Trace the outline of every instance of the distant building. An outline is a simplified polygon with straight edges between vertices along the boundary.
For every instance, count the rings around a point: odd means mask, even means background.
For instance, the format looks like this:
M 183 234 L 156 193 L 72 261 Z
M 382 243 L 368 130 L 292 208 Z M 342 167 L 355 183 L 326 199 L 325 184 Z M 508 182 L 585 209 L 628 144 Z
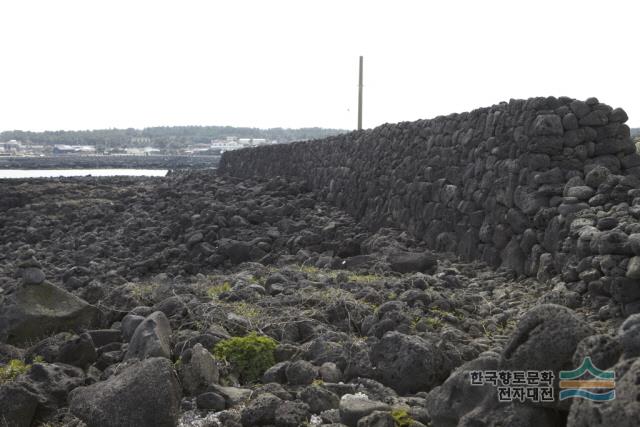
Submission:
M 151 138 L 147 137 L 132 137 L 131 139 L 131 143 L 138 144 L 151 144 Z
M 5 154 L 15 154 L 19 153 L 23 151 L 23 147 L 21 142 L 15 140 L 12 140 L 2 143 L 3 150 Z
M 264 138 L 247 138 L 227 137 L 224 139 L 218 139 L 212 140 L 210 144 L 209 149 L 213 151 L 217 151 L 221 153 L 226 151 L 230 151 L 244 148 L 264 145 L 277 143 L 277 141 L 270 141 Z
M 55 145 L 53 149 L 53 155 L 77 154 L 95 154 L 96 150 L 94 146 L 80 145 Z
M 237 138 L 232 137 L 228 137 L 224 140 L 212 140 L 209 146 L 209 150 L 216 151 L 222 153 L 226 151 L 231 151 L 243 148 L 245 148 L 245 145 L 241 144 Z

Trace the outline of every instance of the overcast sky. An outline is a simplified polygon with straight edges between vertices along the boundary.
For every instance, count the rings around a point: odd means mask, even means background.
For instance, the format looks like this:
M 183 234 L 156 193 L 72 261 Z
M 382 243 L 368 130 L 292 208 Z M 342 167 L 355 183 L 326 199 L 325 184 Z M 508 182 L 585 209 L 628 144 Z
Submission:
M 364 55 L 364 127 L 373 127 L 383 123 L 412 120 L 474 109 L 514 98 L 545 96 L 598 97 L 601 101 L 628 111 L 630 126 L 640 126 L 639 64 L 640 8 L 638 1 L 592 0 L 376 1 L 232 0 L 228 1 L 94 0 L 0 0 L 0 130 L 41 130 L 143 127 L 165 125 L 224 125 L 258 127 L 302 127 L 315 126 L 350 129 L 356 127 L 358 55 Z

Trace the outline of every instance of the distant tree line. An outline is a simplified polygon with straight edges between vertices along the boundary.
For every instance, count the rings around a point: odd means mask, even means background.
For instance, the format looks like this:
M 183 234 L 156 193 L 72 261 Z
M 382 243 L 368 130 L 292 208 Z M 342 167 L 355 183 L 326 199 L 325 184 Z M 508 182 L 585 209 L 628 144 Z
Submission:
M 632 139 L 633 138 L 638 137 L 640 137 L 640 128 L 631 128 L 630 130 Z
M 170 127 L 151 127 L 140 130 L 131 128 L 125 129 L 111 129 L 76 131 L 54 131 L 34 132 L 21 130 L 0 132 L 0 141 L 16 140 L 41 145 L 91 145 L 103 149 L 107 148 L 111 149 L 116 148 L 150 146 L 161 149 L 182 147 L 190 144 L 208 143 L 213 139 L 223 139 L 227 137 L 250 138 L 261 138 L 286 142 L 322 138 L 346 132 L 345 130 L 321 128 L 317 127 L 296 129 L 282 128 L 260 129 L 256 128 L 221 126 L 174 126 Z M 148 138 L 149 142 L 138 138 Z

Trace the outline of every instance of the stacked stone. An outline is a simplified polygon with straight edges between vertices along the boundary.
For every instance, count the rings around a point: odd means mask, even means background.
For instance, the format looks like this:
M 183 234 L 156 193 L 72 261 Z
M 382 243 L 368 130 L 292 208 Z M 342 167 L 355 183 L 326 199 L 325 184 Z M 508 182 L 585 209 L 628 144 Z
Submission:
M 577 288 L 609 293 L 626 306 L 640 298 L 640 259 L 625 241 L 640 230 L 633 225 L 634 199 L 640 196 L 640 159 L 631 140 L 626 113 L 591 98 L 585 101 L 551 97 L 515 100 L 470 112 L 427 120 L 384 125 L 368 131 L 360 131 L 320 140 L 229 152 L 224 154 L 220 166 L 221 172 L 239 176 L 285 176 L 308 179 L 310 185 L 325 198 L 354 215 L 369 227 L 393 226 L 408 230 L 435 250 L 455 252 L 465 259 L 482 260 L 495 267 L 506 267 L 518 273 L 546 280 L 563 272 L 563 278 L 578 283 Z M 596 257 L 608 255 L 604 261 Z

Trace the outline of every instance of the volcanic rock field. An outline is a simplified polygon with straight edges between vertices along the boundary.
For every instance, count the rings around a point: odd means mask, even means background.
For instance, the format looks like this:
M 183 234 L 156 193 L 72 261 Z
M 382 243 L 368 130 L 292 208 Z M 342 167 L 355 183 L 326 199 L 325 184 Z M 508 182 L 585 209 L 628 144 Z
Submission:
M 533 98 L 430 120 L 390 125 L 321 140 L 230 152 L 223 156 L 219 170 L 174 171 L 164 178 L 79 178 L 0 180 L 0 426 L 337 426 L 361 427 L 640 426 L 640 159 L 629 136 L 626 113 L 593 99 Z M 601 402 L 575 397 L 561 400 L 560 372 L 578 369 L 588 356 L 597 369 L 615 374 L 615 398 Z M 503 396 L 505 382 L 473 384 L 478 372 L 513 373 L 513 388 L 517 373 L 552 373 L 545 386 L 552 399 Z M 536 392 L 541 380 L 522 388 Z

